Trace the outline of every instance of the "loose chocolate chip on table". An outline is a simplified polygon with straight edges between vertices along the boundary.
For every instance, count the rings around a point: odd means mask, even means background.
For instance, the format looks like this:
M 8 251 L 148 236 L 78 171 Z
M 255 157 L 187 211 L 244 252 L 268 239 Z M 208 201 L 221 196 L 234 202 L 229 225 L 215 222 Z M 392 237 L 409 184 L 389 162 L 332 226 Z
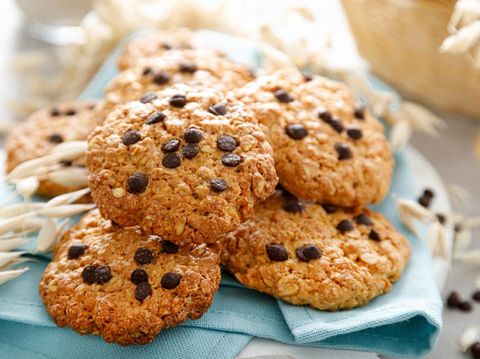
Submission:
M 225 105 L 223 104 L 215 104 L 217 105 L 210 106 L 208 109 L 209 112 L 213 114 L 218 116 L 219 115 L 223 116 L 224 115 L 227 113 L 227 109 Z
M 451 308 L 458 308 L 458 307 L 462 301 L 460 296 L 458 292 L 457 291 L 453 291 L 448 295 L 446 303 L 448 307 Z
M 300 140 L 307 136 L 308 132 L 306 128 L 301 124 L 291 124 L 286 126 L 285 130 L 287 135 L 291 138 L 295 140 Z
M 288 258 L 288 252 L 286 248 L 283 245 L 279 244 L 267 244 L 266 247 L 267 254 L 270 260 L 275 261 L 286 261 Z
M 298 258 L 302 261 L 307 262 L 311 260 L 317 259 L 321 257 L 321 250 L 319 249 L 314 245 L 306 245 L 296 249 L 296 254 Z
M 203 135 L 202 131 L 196 128 L 188 128 L 184 133 L 184 139 L 189 143 L 198 143 L 203 139 Z
M 112 277 L 110 267 L 106 266 L 100 266 L 95 269 L 95 275 L 96 283 L 100 284 L 108 282 Z
M 53 108 L 54 109 L 51 109 L 50 114 L 53 118 L 54 117 L 60 116 L 60 110 L 59 112 L 58 108 Z
M 158 85 L 163 85 L 168 83 L 170 79 L 169 75 L 166 73 L 161 71 L 156 73 L 155 73 L 152 78 L 154 83 Z
M 77 111 L 74 109 L 69 109 L 65 112 L 66 116 L 73 116 L 77 114 Z
M 324 210 L 325 210 L 327 214 L 331 214 L 336 212 L 337 210 L 338 212 L 338 206 L 330 204 L 323 204 L 321 205 Z
M 146 189 L 148 185 L 148 180 L 147 176 L 142 173 L 137 172 L 129 176 L 127 180 L 127 189 L 129 193 L 138 194 L 143 193 Z
M 173 254 L 177 253 L 179 249 L 179 246 L 176 244 L 170 241 L 166 240 L 162 240 L 161 244 L 162 246 L 162 253 Z
M 184 62 L 180 64 L 179 67 L 180 72 L 191 73 L 193 73 L 197 71 L 198 69 L 197 65 L 195 63 L 191 62 Z
M 172 289 L 176 288 L 179 284 L 182 277 L 178 274 L 173 272 L 167 272 L 162 276 L 161 281 L 161 286 L 166 289 Z
M 275 98 L 280 102 L 285 103 L 289 103 L 294 101 L 293 97 L 286 91 L 282 89 L 279 89 L 274 92 L 274 94 Z
M 333 118 L 332 117 L 329 121 L 325 120 L 325 122 L 331 126 L 337 133 L 339 133 L 343 132 L 344 128 L 342 123 L 339 119 Z
M 150 103 L 152 101 L 158 98 L 156 94 L 152 92 L 149 92 L 145 94 L 140 98 L 140 102 L 144 104 Z
M 147 75 L 151 74 L 153 70 L 152 69 L 151 67 L 145 67 L 142 72 L 142 75 L 146 76 Z
M 147 282 L 142 282 L 136 286 L 134 294 L 135 294 L 135 298 L 141 302 L 145 299 L 152 294 L 152 289 L 151 285 Z
M 359 106 L 354 109 L 354 115 L 356 119 L 363 120 L 365 117 L 365 110 L 363 106 Z
M 338 159 L 340 160 L 344 160 L 351 159 L 353 156 L 351 149 L 346 145 L 341 143 L 335 143 L 334 147 L 338 155 Z
M 239 165 L 242 161 L 242 157 L 236 154 L 232 153 L 227 153 L 229 154 L 225 154 L 222 158 L 222 164 L 228 167 L 235 167 Z
M 215 178 L 210 180 L 210 187 L 213 191 L 218 193 L 222 192 L 226 190 L 228 186 L 226 181 L 223 179 L 219 178 Z
M 472 295 L 472 299 L 478 302 L 480 302 L 480 290 L 475 291 Z
M 480 342 L 476 342 L 470 346 L 469 350 L 471 354 L 474 359 L 479 359 L 480 357 Z
M 163 152 L 167 153 L 172 152 L 174 152 L 178 150 L 180 146 L 180 140 L 178 139 L 171 139 L 164 143 L 161 148 Z
M 195 157 L 199 152 L 199 148 L 197 144 L 192 144 L 188 143 L 183 147 L 182 152 L 183 156 L 188 159 L 191 159 Z
M 147 248 L 140 248 L 138 249 L 137 249 L 134 255 L 134 260 L 139 264 L 148 264 L 152 262 L 153 260 L 153 254 L 151 250 Z
M 186 97 L 183 95 L 178 94 L 171 97 L 171 98 L 169 102 L 170 105 L 177 108 L 181 108 L 185 106 L 187 102 Z
M 332 113 L 327 110 L 323 108 L 322 108 L 318 110 L 317 114 L 319 118 L 328 123 L 329 122 L 333 119 Z
M 85 283 L 90 284 L 94 284 L 96 281 L 95 271 L 96 267 L 92 265 L 85 266 L 82 272 L 82 278 Z
M 285 203 L 284 203 L 282 207 L 286 212 L 291 213 L 301 213 L 305 211 L 305 207 L 304 203 L 297 199 L 287 199 Z
M 133 130 L 129 130 L 125 132 L 125 133 L 122 141 L 124 145 L 128 146 L 137 143 L 141 138 L 140 134 L 137 131 Z
M 336 229 L 343 233 L 346 232 L 352 231 L 354 228 L 354 227 L 351 221 L 347 219 L 344 219 L 337 224 Z
M 362 138 L 363 134 L 362 135 L 362 131 L 360 128 L 352 127 L 350 128 L 348 128 L 346 132 L 349 137 L 354 140 L 358 140 Z
M 377 241 L 381 241 L 381 238 L 377 231 L 376 231 L 373 229 L 371 229 L 369 235 L 369 239 Z
M 161 122 L 166 118 L 166 115 L 160 111 L 156 111 L 149 116 L 146 122 L 146 124 L 151 125 L 156 123 Z
M 83 255 L 86 249 L 87 249 L 87 245 L 83 243 L 74 243 L 69 247 L 67 256 L 69 260 L 70 259 L 76 259 Z
M 429 189 L 425 189 L 423 192 L 421 197 L 419 197 L 418 202 L 421 205 L 426 208 L 428 208 L 430 205 L 434 197 L 434 193 L 433 191 Z
M 132 283 L 137 284 L 137 285 L 144 282 L 148 282 L 148 274 L 144 269 L 138 268 L 134 270 L 133 270 L 130 277 Z
M 234 150 L 237 146 L 237 142 L 235 138 L 231 136 L 227 135 L 222 135 L 217 138 L 217 145 L 220 150 L 229 152 Z
M 368 216 L 364 213 L 362 213 L 354 217 L 355 222 L 360 225 L 362 225 L 371 226 L 373 223 L 369 216 Z
M 169 168 L 171 169 L 179 167 L 181 164 L 181 160 L 180 156 L 176 153 L 166 153 L 163 158 L 162 160 L 162 164 L 165 168 Z
M 57 144 L 62 143 L 64 141 L 63 137 L 59 134 L 53 134 L 48 137 L 48 141 L 52 143 Z
M 470 312 L 473 308 L 473 307 L 471 303 L 467 301 L 462 301 L 458 306 L 459 309 L 464 312 Z
M 447 221 L 447 219 L 445 215 L 443 214 L 437 213 L 436 216 L 437 219 L 440 224 L 444 225 Z

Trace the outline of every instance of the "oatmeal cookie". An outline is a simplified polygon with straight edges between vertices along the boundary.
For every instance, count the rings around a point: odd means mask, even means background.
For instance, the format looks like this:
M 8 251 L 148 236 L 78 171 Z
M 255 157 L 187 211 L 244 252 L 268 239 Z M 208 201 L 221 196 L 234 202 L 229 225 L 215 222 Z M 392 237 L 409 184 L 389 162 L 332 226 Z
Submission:
M 75 101 L 60 103 L 40 110 L 33 113 L 23 122 L 12 129 L 5 142 L 6 160 L 6 171 L 10 172 L 21 163 L 47 154 L 57 145 L 62 142 L 86 140 L 89 134 L 95 128 L 95 103 L 90 101 Z M 65 193 L 77 190 L 84 187 L 67 186 L 47 180 L 42 180 L 39 185 L 38 194 L 45 197 L 53 197 Z M 58 164 L 60 168 L 74 166 L 85 167 L 85 157 L 72 161 L 65 161 Z
M 103 216 L 123 226 L 140 226 L 147 232 L 163 236 L 167 239 L 177 243 L 214 243 L 220 235 L 232 230 L 252 215 L 254 205 L 270 196 L 274 191 L 277 181 L 271 147 L 251 112 L 241 103 L 212 89 L 178 85 L 156 93 L 146 93 L 141 99 L 117 107 L 108 117 L 103 125 L 96 128 L 89 138 L 87 154 L 87 165 L 89 169 L 89 183 L 94 200 Z
M 389 291 L 393 284 L 400 276 L 410 256 L 410 248 L 408 242 L 383 216 L 368 209 L 351 211 L 342 210 L 332 205 L 321 205 L 302 202 L 288 192 L 273 196 L 256 207 L 254 218 L 242 224 L 223 239 L 222 264 L 245 286 L 261 291 L 296 305 L 308 305 L 314 308 L 332 311 L 351 308 L 366 304 L 374 298 Z
M 260 77 L 237 92 L 239 99 L 251 107 L 269 135 L 274 152 L 275 162 L 281 184 L 292 193 L 304 199 L 347 207 L 360 207 L 381 201 L 388 191 L 393 169 L 393 158 L 390 146 L 385 136 L 383 126 L 364 108 L 358 106 L 350 90 L 342 84 L 319 76 L 305 76 L 296 70 L 281 70 L 271 75 Z
M 86 215 L 62 237 L 56 248 L 52 261 L 45 269 L 39 287 L 40 294 L 48 312 L 59 327 L 69 326 L 79 333 L 101 335 L 107 341 L 124 345 L 149 343 L 164 328 L 177 325 L 188 319 L 198 319 L 210 306 L 220 281 L 219 259 L 220 249 L 218 244 L 189 245 L 180 247 L 157 236 L 144 234 L 139 228 L 122 228 L 101 217 L 95 209 Z

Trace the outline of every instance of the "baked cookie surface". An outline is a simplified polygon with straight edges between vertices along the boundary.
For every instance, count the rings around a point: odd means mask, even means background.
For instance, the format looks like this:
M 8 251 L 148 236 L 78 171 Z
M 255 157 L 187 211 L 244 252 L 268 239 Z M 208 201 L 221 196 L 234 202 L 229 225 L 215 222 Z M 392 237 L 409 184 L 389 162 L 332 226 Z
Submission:
M 407 241 L 383 216 L 368 209 L 353 212 L 345 211 L 331 205 L 307 204 L 284 192 L 273 196 L 256 207 L 254 218 L 242 224 L 234 231 L 227 234 L 223 240 L 222 263 L 240 282 L 246 286 L 274 296 L 296 305 L 308 305 L 314 308 L 332 311 L 351 308 L 365 304 L 377 296 L 389 291 L 392 285 L 400 276 L 410 256 L 410 248 Z
M 71 101 L 57 104 L 35 112 L 24 121 L 13 128 L 10 132 L 5 142 L 6 160 L 6 171 L 10 172 L 21 163 L 46 155 L 57 145 L 63 142 L 74 141 L 85 141 L 90 133 L 96 126 L 95 117 L 95 103 L 91 101 Z M 67 186 L 48 180 L 41 180 L 38 190 L 38 194 L 45 197 L 53 197 L 65 193 L 77 190 L 86 186 Z M 85 167 L 85 158 L 83 157 L 77 160 L 59 163 L 59 169 L 69 167 Z
M 87 153 L 87 165 L 89 169 L 89 183 L 94 200 L 103 216 L 125 227 L 138 225 L 149 233 L 154 233 L 176 243 L 214 243 L 218 236 L 232 230 L 252 215 L 254 205 L 270 196 L 274 191 L 277 181 L 271 147 L 251 112 L 241 103 L 212 89 L 178 85 L 156 93 L 149 93 L 139 101 L 134 101 L 118 107 L 111 113 L 103 125 L 98 127 L 90 136 Z
M 281 184 L 292 193 L 304 199 L 347 207 L 360 207 L 381 201 L 387 192 L 391 180 L 394 162 L 390 146 L 385 136 L 382 124 L 372 117 L 367 110 L 357 106 L 350 90 L 342 84 L 320 77 L 305 77 L 297 70 L 280 70 L 272 75 L 260 77 L 238 91 L 238 97 L 252 109 L 268 134 L 274 151 L 276 168 Z
M 100 334 L 107 342 L 115 342 L 123 345 L 148 343 L 164 328 L 174 326 L 188 319 L 198 319 L 210 306 L 220 281 L 219 255 L 220 245 L 191 245 L 179 247 L 157 236 L 143 234 L 139 228 L 122 228 L 101 217 L 96 209 L 83 217 L 80 222 L 62 237 L 57 246 L 52 261 L 46 268 L 39 286 L 40 294 L 47 310 L 58 326 L 69 326 L 81 334 Z

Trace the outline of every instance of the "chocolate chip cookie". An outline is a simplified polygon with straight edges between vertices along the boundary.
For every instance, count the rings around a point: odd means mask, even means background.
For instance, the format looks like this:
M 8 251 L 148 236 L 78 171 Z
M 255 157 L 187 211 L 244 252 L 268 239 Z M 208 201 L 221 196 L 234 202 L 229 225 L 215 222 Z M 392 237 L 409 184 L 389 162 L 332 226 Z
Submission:
M 10 172 L 21 163 L 47 154 L 57 145 L 63 142 L 85 140 L 95 126 L 95 103 L 90 101 L 74 101 L 61 103 L 42 109 L 33 113 L 23 122 L 12 129 L 5 142 L 6 160 L 6 171 Z M 52 197 L 79 189 L 86 186 L 68 186 L 48 180 L 41 180 L 38 190 L 38 194 L 47 197 Z M 58 169 L 69 167 L 85 167 L 85 157 L 77 160 L 58 163 Z
M 304 76 L 297 70 L 279 70 L 272 75 L 260 77 L 238 91 L 238 98 L 251 107 L 269 135 L 274 152 L 276 168 L 282 185 L 297 196 L 322 203 L 328 203 L 346 207 L 360 207 L 381 201 L 388 191 L 393 169 L 393 159 L 390 146 L 385 136 L 382 124 L 372 117 L 368 110 L 358 105 L 349 89 L 340 83 L 317 76 Z
M 177 325 L 188 319 L 198 319 L 210 306 L 220 281 L 219 257 L 220 245 L 189 245 L 180 247 L 157 236 L 143 234 L 139 228 L 122 228 L 101 217 L 95 209 L 86 215 L 62 237 L 56 248 L 52 261 L 45 269 L 39 288 L 40 294 L 47 310 L 58 326 L 69 326 L 80 334 L 99 334 L 107 341 L 124 345 L 149 343 L 164 328 Z
M 255 210 L 255 216 L 232 232 L 226 235 L 223 241 L 222 264 L 245 286 L 261 291 L 296 305 L 308 305 L 314 308 L 332 311 L 351 308 L 366 304 L 374 298 L 389 291 L 404 269 L 410 255 L 410 248 L 407 241 L 383 216 L 368 209 L 351 211 L 343 210 L 335 206 L 305 203 L 287 192 L 283 191 L 257 206 Z
M 178 85 L 155 93 L 146 93 L 138 100 L 117 107 L 107 118 L 103 126 L 97 127 L 90 137 L 87 152 L 87 165 L 90 171 L 89 182 L 94 200 L 103 216 L 123 226 L 139 225 L 147 232 L 156 234 L 176 243 L 214 243 L 219 236 L 234 229 L 252 215 L 254 205 L 270 196 L 274 191 L 277 181 L 271 147 L 252 113 L 241 103 L 212 89 Z

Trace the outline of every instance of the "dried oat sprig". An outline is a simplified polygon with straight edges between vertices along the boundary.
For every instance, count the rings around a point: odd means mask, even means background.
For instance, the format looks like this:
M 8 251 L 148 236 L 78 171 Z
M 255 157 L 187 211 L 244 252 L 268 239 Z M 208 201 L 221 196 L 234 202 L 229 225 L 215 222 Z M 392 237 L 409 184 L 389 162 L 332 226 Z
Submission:
M 0 271 L 0 285 L 5 283 L 16 278 L 24 273 L 30 269 L 26 266 L 25 268 L 8 270 Z

